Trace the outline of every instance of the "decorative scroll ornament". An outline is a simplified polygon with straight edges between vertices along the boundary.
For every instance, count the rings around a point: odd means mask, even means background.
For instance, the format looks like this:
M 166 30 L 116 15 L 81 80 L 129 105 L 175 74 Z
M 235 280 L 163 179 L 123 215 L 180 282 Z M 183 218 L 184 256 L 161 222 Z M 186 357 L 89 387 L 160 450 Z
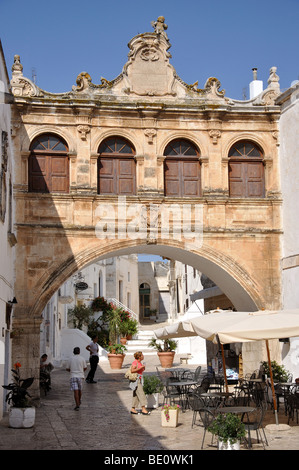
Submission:
M 145 61 L 155 61 L 159 60 L 159 55 L 155 47 L 150 47 L 148 48 L 144 48 L 140 55 L 141 59 Z
M 14 63 L 12 67 L 12 78 L 10 83 L 11 85 L 13 96 L 28 97 L 38 96 L 42 95 L 39 88 L 30 80 L 23 76 L 23 67 L 20 61 L 20 56 L 15 54 L 14 59 Z
M 92 81 L 90 75 L 86 72 L 82 72 L 77 76 L 76 83 L 77 85 L 72 87 L 72 90 L 77 92 L 81 92 L 87 90 L 90 86 Z

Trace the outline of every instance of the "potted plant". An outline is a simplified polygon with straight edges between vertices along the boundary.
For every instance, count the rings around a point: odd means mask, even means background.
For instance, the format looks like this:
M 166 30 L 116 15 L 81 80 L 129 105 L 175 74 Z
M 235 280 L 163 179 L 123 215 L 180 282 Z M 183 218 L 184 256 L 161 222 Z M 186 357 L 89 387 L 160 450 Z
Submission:
M 68 316 L 72 319 L 73 325 L 73 327 L 82 330 L 83 326 L 88 326 L 89 323 L 93 313 L 90 307 L 88 307 L 84 304 L 80 305 L 76 305 L 73 309 L 68 309 Z
M 151 347 L 155 348 L 157 350 L 157 354 L 158 356 L 162 367 L 167 368 L 172 367 L 173 362 L 175 353 L 175 349 L 177 348 L 177 342 L 171 339 L 166 339 L 161 342 L 158 342 L 156 338 L 152 338 L 148 346 Z
M 164 387 L 163 383 L 157 376 L 153 375 L 144 375 L 143 389 L 145 394 L 147 397 L 147 407 L 150 408 L 158 408 L 159 406 L 159 395 L 162 391 Z
M 121 344 L 126 344 L 127 342 L 127 337 L 129 329 L 129 324 L 130 318 L 126 319 L 122 319 L 122 316 L 120 315 L 118 327 L 118 329 L 120 336 L 120 340 Z
M 20 370 L 21 364 L 17 362 L 12 370 L 13 376 L 13 382 L 7 385 L 1 386 L 5 389 L 9 391 L 6 396 L 6 400 L 11 406 L 9 413 L 9 421 L 10 427 L 17 428 L 29 428 L 33 426 L 35 421 L 35 407 L 31 405 L 28 399 L 30 395 L 27 390 L 32 384 L 34 380 L 34 376 L 26 379 L 21 379 L 20 374 Z
M 280 383 L 289 381 L 289 375 L 290 375 L 289 371 L 285 369 L 284 365 L 280 365 L 275 361 L 271 361 L 271 366 L 273 378 L 274 382 Z M 270 377 L 270 373 L 269 364 L 266 360 L 261 363 L 264 373 L 269 377 Z
M 180 405 L 173 405 L 165 404 L 162 406 L 161 413 L 161 423 L 162 427 L 177 427 L 178 423 L 178 414 L 180 409 Z
M 230 413 L 225 414 L 218 414 L 208 429 L 214 435 L 218 436 L 218 450 L 240 450 L 240 441 L 246 435 L 245 426 L 237 415 Z
M 109 345 L 107 349 L 108 349 L 108 358 L 110 365 L 111 369 L 121 369 L 124 359 L 125 356 L 124 351 L 127 351 L 126 346 L 118 343 L 114 343 L 116 344 Z
M 138 333 L 138 321 L 132 318 L 129 318 L 127 326 L 127 335 L 126 335 L 128 340 L 132 339 L 132 337 Z

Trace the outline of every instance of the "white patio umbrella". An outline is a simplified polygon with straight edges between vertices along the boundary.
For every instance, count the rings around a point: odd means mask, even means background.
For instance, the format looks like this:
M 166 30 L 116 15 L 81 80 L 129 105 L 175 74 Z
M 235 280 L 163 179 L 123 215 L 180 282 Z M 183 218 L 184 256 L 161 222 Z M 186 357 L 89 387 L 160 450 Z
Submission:
M 275 395 L 273 378 L 271 366 L 271 361 L 268 340 L 275 339 L 299 336 L 299 309 L 292 310 L 279 310 L 275 311 L 264 310 L 253 312 L 238 312 L 217 310 L 212 313 L 201 316 L 190 320 L 190 330 L 202 337 L 215 343 L 224 344 L 238 342 L 249 342 L 261 340 L 265 340 L 266 342 L 271 384 L 276 421 L 278 425 L 277 406 Z M 189 327 L 184 325 L 183 330 L 187 331 Z M 177 326 L 178 331 L 181 328 Z
M 190 320 L 180 322 L 176 323 L 165 326 L 165 327 L 154 330 L 154 333 L 157 339 L 162 339 L 177 338 L 193 336 L 201 336 L 196 332 L 195 332 L 191 323 Z

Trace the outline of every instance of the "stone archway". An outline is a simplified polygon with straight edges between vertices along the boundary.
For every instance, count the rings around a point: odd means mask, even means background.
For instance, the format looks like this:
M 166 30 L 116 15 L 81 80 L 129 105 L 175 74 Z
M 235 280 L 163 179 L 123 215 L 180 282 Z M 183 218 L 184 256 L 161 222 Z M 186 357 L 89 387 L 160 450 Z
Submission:
M 276 76 L 269 79 L 269 89 L 254 100 L 242 103 L 226 97 L 217 78 L 208 79 L 203 90 L 195 85 L 188 85 L 178 77 L 169 61 L 169 41 L 167 36 L 156 31 L 135 36 L 129 43 L 130 54 L 121 74 L 112 82 L 102 79 L 102 85 L 94 85 L 87 73 L 80 74 L 72 91 L 62 94 L 52 94 L 40 89 L 23 75 L 19 56 L 15 57 L 11 85 L 14 98 L 14 125 L 19 128 L 14 140 L 15 162 L 14 188 L 15 200 L 16 259 L 15 294 L 19 303 L 14 308 L 13 327 L 21 330 L 19 338 L 13 340 L 12 359 L 22 362 L 23 374 L 34 373 L 38 378 L 39 362 L 39 331 L 42 310 L 52 295 L 67 278 L 96 259 L 130 253 L 153 253 L 177 260 L 190 265 L 204 273 L 220 287 L 237 309 L 279 308 L 281 301 L 281 198 L 278 148 L 276 138 L 280 108 L 275 104 L 273 86 Z M 51 131 L 67 140 L 70 182 L 68 193 L 36 194 L 28 192 L 28 161 L 30 144 L 36 135 Z M 114 193 L 102 194 L 97 186 L 98 170 L 98 146 L 106 137 L 119 135 L 128 138 L 136 150 L 136 193 L 129 193 L 124 204 Z M 228 150 L 231 143 L 245 137 L 258 142 L 264 150 L 265 178 L 265 197 L 230 197 L 228 181 Z M 170 139 L 189 139 L 199 147 L 200 153 L 198 157 L 201 170 L 201 192 L 195 197 L 192 191 L 185 197 L 179 197 L 175 192 L 165 197 L 164 149 Z M 147 214 L 141 213 L 140 218 L 144 220 L 143 238 L 130 237 L 124 228 L 131 223 L 137 210 L 136 206 L 146 208 Z M 106 232 L 111 236 L 101 238 L 96 235 L 97 209 L 106 211 Z M 164 226 L 161 217 L 164 207 L 171 212 L 168 222 L 171 234 L 162 236 Z M 202 231 L 191 244 L 189 236 L 199 217 Z M 184 213 L 192 206 L 189 226 L 184 223 Z M 191 184 L 182 169 L 175 175 Z M 262 97 L 271 92 L 272 98 L 265 103 Z M 118 218 L 118 227 L 113 226 L 113 216 Z M 201 209 L 198 217 L 193 213 L 199 205 Z M 115 231 L 108 232 L 110 224 Z
M 39 252 L 38 261 L 34 255 L 35 263 L 34 267 L 31 256 L 24 258 L 25 266 L 21 266 L 21 256 L 19 262 L 17 274 L 16 291 L 19 301 L 14 313 L 14 327 L 23 331 L 19 338 L 13 341 L 13 359 L 22 362 L 23 370 L 38 377 L 39 363 L 39 340 L 41 317 L 41 313 L 47 302 L 64 281 L 77 271 L 97 260 L 132 253 L 147 253 L 156 254 L 180 261 L 193 267 L 204 273 L 215 282 L 230 299 L 238 310 L 254 310 L 270 304 L 270 299 L 265 298 L 267 293 L 264 287 L 259 285 L 251 272 L 239 263 L 237 252 L 232 256 L 206 243 L 198 248 L 194 246 L 192 250 L 186 248 L 184 242 L 171 239 L 156 240 L 155 243 L 147 243 L 142 240 L 100 240 L 88 233 L 77 230 L 72 232 L 72 237 L 66 237 L 63 229 L 58 235 L 57 228 L 50 236 L 49 229 L 45 240 L 44 230 L 39 227 L 38 232 L 31 236 L 35 252 Z M 21 246 L 23 237 L 19 237 L 18 250 L 28 252 L 29 234 L 25 237 L 26 228 L 23 232 L 25 246 Z M 43 251 L 46 239 L 47 248 L 51 247 L 52 258 L 48 260 Z M 88 247 L 84 249 L 85 244 L 88 237 Z M 252 255 L 252 262 L 257 258 Z M 246 268 L 250 268 L 249 262 Z

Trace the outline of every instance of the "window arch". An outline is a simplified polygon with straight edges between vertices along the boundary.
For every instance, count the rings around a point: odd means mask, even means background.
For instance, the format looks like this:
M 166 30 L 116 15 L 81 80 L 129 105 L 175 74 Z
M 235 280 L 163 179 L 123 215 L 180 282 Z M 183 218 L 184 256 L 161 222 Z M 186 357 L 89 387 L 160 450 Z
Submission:
M 136 165 L 134 157 L 135 153 L 134 147 L 125 138 L 114 136 L 106 139 L 100 144 L 98 152 L 100 155 L 98 159 L 98 194 L 105 194 L 131 195 L 136 193 Z
M 30 192 L 39 192 L 43 193 L 54 192 L 69 192 L 69 168 L 68 147 L 65 141 L 59 136 L 52 134 L 42 134 L 33 140 L 30 147 L 30 153 L 28 165 L 29 177 L 28 179 Z
M 177 196 L 181 197 L 185 196 L 193 197 L 200 196 L 201 189 L 200 178 L 200 164 L 199 160 L 200 152 L 194 144 L 188 140 L 184 139 L 175 139 L 166 146 L 164 153 L 165 158 L 164 165 L 164 190 L 165 196 Z
M 265 197 L 265 195 L 263 152 L 258 145 L 250 141 L 244 140 L 238 142 L 231 147 L 228 154 L 229 160 L 229 188 L 230 196 L 235 197 Z

